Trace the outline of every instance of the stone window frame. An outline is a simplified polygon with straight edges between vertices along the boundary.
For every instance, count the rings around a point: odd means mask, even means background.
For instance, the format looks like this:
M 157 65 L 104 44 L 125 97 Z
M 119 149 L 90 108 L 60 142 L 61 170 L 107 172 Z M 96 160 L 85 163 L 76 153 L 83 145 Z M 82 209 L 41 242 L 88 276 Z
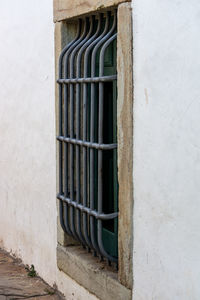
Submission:
M 117 53 L 118 93 L 117 102 L 117 127 L 118 149 L 118 171 L 119 193 L 118 197 L 119 205 L 118 238 L 118 251 L 119 255 L 118 272 L 114 271 L 103 263 L 98 261 L 84 250 L 70 237 L 65 234 L 61 228 L 58 217 L 57 228 L 57 260 L 58 268 L 63 271 L 77 282 L 99 298 L 105 300 L 114 298 L 117 300 L 131 299 L 132 295 L 133 281 L 133 263 L 132 259 L 133 255 L 133 56 L 132 17 L 131 1 L 117 0 L 75 0 L 71 1 L 67 0 L 54 0 L 55 43 L 55 78 L 58 79 L 58 60 L 60 52 L 66 42 L 70 41 L 75 33 L 74 18 L 94 12 L 98 10 L 105 10 L 112 7 L 118 7 L 118 24 Z M 58 85 L 56 84 L 55 92 L 56 108 L 56 134 L 58 131 Z M 58 144 L 57 146 L 57 191 L 58 189 Z

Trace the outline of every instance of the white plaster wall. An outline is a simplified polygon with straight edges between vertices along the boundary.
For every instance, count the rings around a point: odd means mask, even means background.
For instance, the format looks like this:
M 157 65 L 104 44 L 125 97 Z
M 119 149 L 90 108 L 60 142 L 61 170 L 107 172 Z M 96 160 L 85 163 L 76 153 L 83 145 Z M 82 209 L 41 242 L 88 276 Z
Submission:
M 200 300 L 200 123 L 199 119 L 200 111 L 200 0 L 194 0 L 150 0 L 133 0 L 134 56 L 134 84 L 135 88 L 134 111 L 134 293 L 133 300 Z
M 187 300 L 200 300 L 200 229 L 200 193 L 199 186 L 200 164 L 200 124 L 199 120 L 200 104 L 199 98 L 200 90 L 200 41 L 199 37 L 200 19 L 200 2 L 196 0 L 171 0 L 161 1 L 135 0 L 133 4 L 134 36 L 134 84 L 135 88 L 134 111 L 134 294 L 133 300 Z M 25 263 L 34 264 L 40 275 L 51 284 L 56 283 L 61 291 L 65 293 L 67 299 L 97 299 L 64 274 L 58 271 L 56 265 L 56 220 L 55 145 L 54 73 L 52 0 L 14 0 L 6 1 L 0 0 L 0 144 L 0 244 L 22 258 Z
M 0 128 L 0 236 L 1 246 L 22 258 L 24 263 L 33 264 L 40 275 L 50 284 L 56 283 L 61 291 L 65 293 L 66 299 L 83 299 L 94 300 L 97 299 L 63 273 L 57 270 L 56 261 L 56 194 L 55 145 L 55 116 L 54 93 L 54 33 L 52 0 L 28 0 L 8 1 L 0 0 Z

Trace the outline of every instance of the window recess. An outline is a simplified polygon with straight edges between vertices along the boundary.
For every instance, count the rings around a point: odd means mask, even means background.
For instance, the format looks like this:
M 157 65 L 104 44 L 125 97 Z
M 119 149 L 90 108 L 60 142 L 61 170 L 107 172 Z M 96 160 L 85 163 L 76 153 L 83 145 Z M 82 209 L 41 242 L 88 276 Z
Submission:
M 59 134 L 57 138 L 59 145 L 59 194 L 58 192 L 60 221 L 63 231 L 77 240 L 88 250 L 101 259 L 105 258 L 110 262 L 118 263 L 118 190 L 117 167 L 117 77 L 116 65 L 117 14 L 116 10 L 97 14 L 82 18 L 78 20 L 77 33 L 75 39 L 64 47 L 59 57 L 59 77 L 57 81 L 59 85 Z

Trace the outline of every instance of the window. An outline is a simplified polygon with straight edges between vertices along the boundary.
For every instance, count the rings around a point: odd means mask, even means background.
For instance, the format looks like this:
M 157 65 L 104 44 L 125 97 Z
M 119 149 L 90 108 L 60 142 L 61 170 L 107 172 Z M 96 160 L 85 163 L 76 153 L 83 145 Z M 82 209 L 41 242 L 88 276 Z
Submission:
M 68 1 L 54 0 L 56 76 L 60 84 L 56 84 L 56 124 L 58 141 L 57 146 L 57 169 L 58 211 L 61 218 L 61 226 L 59 219 L 57 227 L 58 231 L 57 262 L 59 269 L 65 273 L 102 300 L 114 299 L 118 300 L 131 299 L 133 283 L 132 268 L 133 225 L 133 168 L 132 164 L 133 156 L 133 97 L 132 20 L 131 5 L 123 0 L 80 0 Z M 116 19 L 116 27 L 107 40 L 103 42 L 97 50 L 93 70 L 91 64 L 93 51 L 100 40 L 93 46 L 94 41 L 103 33 L 106 21 L 108 22 L 108 33 L 111 29 L 115 18 L 113 11 L 117 12 Z M 102 156 L 102 204 L 98 207 L 99 198 L 98 193 L 98 158 L 100 152 Z M 103 87 L 103 126 L 99 127 L 99 97 L 100 91 L 99 86 Z M 100 63 L 100 52 L 112 36 L 113 40 L 104 51 L 104 64 Z M 66 55 L 71 46 L 73 48 L 69 52 L 69 68 L 65 68 Z M 84 60 L 85 52 L 91 47 L 88 53 L 88 65 L 84 67 Z M 97 247 L 101 238 L 106 254 Z M 101 261 L 86 251 L 90 249 L 93 254 L 105 259 Z M 100 219 L 98 213 L 101 217 L 110 216 L 108 221 Z M 99 128 L 102 128 L 102 139 L 99 140 Z M 61 51 L 64 55 L 58 64 Z M 74 131 L 70 132 L 72 122 L 74 126 Z M 85 99 L 87 99 L 87 106 L 83 105 Z M 119 271 L 114 268 L 117 262 Z M 99 33 L 95 36 L 100 23 Z M 111 267 L 106 263 L 111 261 Z M 117 32 L 117 38 L 113 37 Z M 73 184 L 69 183 L 73 179 Z
M 59 68 L 59 77 L 58 81 L 59 87 L 59 135 L 57 139 L 59 143 L 59 172 L 60 176 L 59 181 L 60 219 L 63 230 L 81 243 L 85 248 L 102 258 L 107 258 L 109 262 L 117 262 L 118 251 L 117 234 L 117 218 L 118 214 L 117 191 L 118 187 L 117 178 L 117 126 L 116 122 L 117 94 L 116 54 L 117 24 L 117 12 L 114 10 L 83 18 L 78 20 L 77 34 L 74 40 L 65 46 L 60 55 Z

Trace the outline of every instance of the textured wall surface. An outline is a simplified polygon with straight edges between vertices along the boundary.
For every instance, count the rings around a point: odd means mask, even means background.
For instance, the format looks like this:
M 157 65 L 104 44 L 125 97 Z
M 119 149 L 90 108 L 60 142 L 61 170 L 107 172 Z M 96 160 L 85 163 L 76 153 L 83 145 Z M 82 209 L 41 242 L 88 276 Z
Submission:
M 131 0 L 86 0 L 88 1 L 82 0 L 72 0 L 74 1 L 67 0 L 69 1 L 63 0 L 53 0 L 54 2 L 54 21 L 58 21 L 71 18 L 76 17 L 80 15 L 87 14 L 91 12 L 104 9 L 104 10 L 110 7 L 116 6 L 121 3 L 124 2 L 131 2 Z
M 200 217 L 199 186 L 200 164 L 200 125 L 199 120 L 200 104 L 199 100 L 200 46 L 199 34 L 200 20 L 200 4 L 198 0 L 182 1 L 135 0 L 133 6 L 134 54 L 134 229 L 134 300 L 189 300 L 198 300 L 200 296 L 199 280 L 200 276 L 200 233 L 199 229 Z M 54 91 L 54 52 L 53 4 L 51 0 L 32 0 L 6 1 L 0 0 L 0 79 L 1 85 L 0 94 L 0 244 L 22 258 L 25 263 L 34 264 L 40 275 L 51 284 L 55 282 L 68 299 L 92 300 L 97 299 L 63 273 L 58 271 L 56 265 L 56 217 L 55 122 Z
M 0 237 L 1 245 L 23 259 L 24 263 L 33 264 L 40 275 L 50 284 L 56 283 L 61 291 L 65 293 L 67 299 L 97 299 L 92 296 L 63 273 L 58 271 L 56 265 L 56 227 L 57 223 L 56 200 L 55 138 L 54 74 L 54 39 L 53 4 L 52 0 L 32 0 L 6 1 L 0 0 L 0 37 L 1 41 L 0 52 L 0 80 L 1 84 L 0 93 Z
M 199 37 L 200 19 L 200 4 L 199 0 L 181 1 L 135 0 L 133 4 L 134 52 L 134 84 L 135 88 L 134 111 L 134 249 L 134 300 L 179 300 L 200 300 L 200 256 L 200 186 L 199 182 L 200 174 L 200 124 L 199 120 L 200 110 L 200 41 Z

